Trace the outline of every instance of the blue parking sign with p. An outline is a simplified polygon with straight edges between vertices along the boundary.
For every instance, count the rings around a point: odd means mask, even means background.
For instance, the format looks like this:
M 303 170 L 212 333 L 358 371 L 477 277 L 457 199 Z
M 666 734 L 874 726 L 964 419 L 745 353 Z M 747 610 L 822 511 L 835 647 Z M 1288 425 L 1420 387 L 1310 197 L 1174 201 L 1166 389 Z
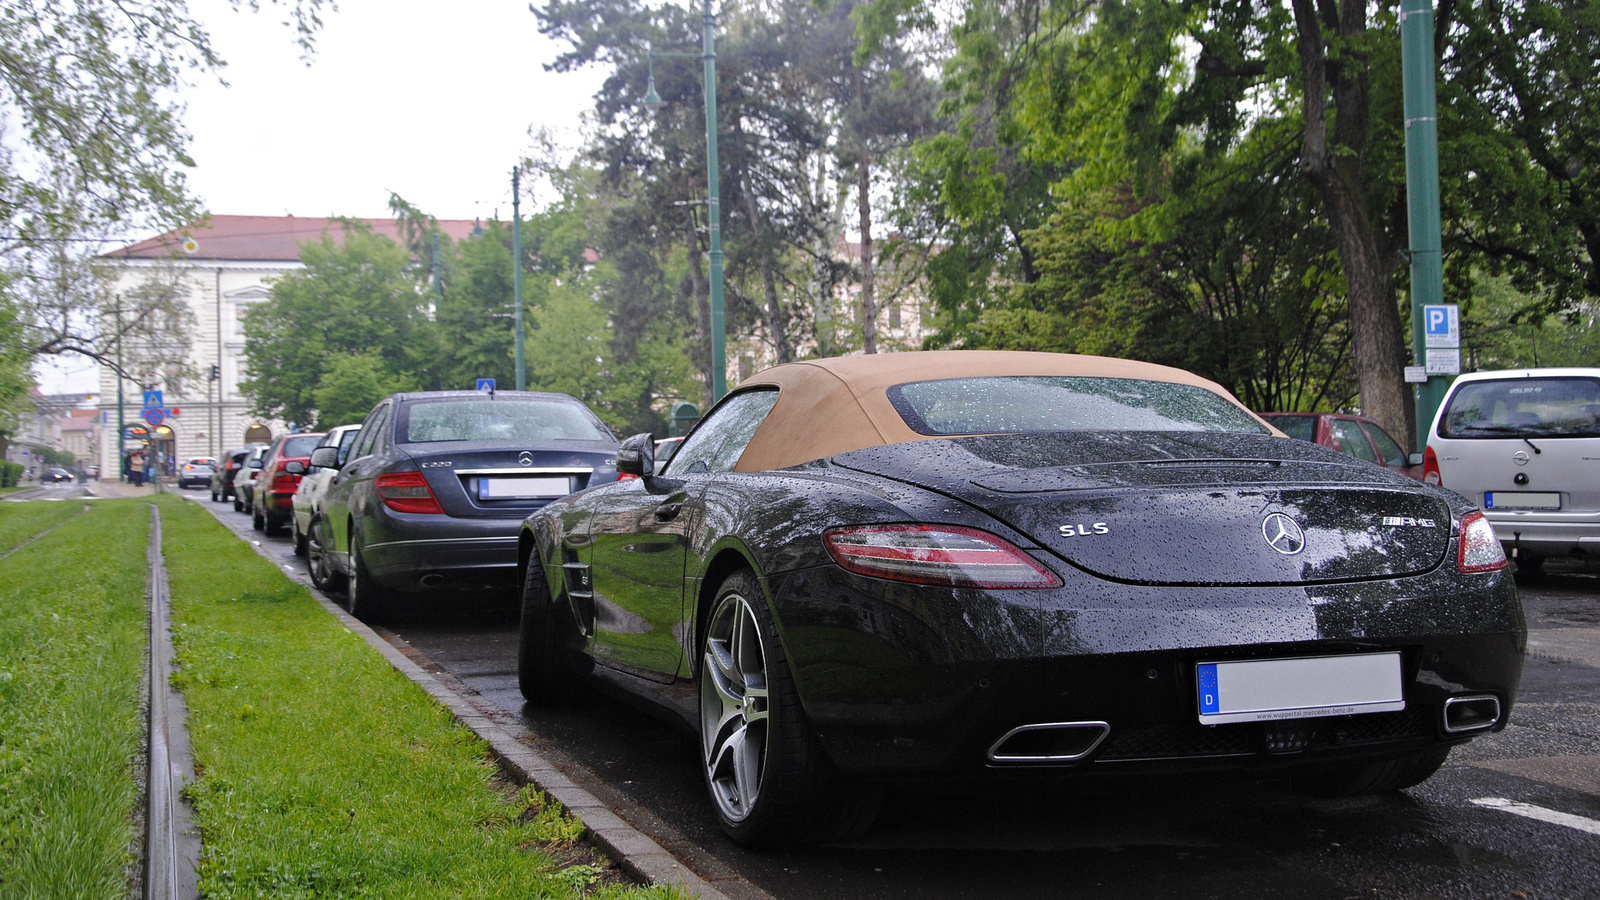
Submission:
M 1449 318 L 1447 309 L 1442 306 L 1429 306 L 1426 310 L 1426 333 L 1443 335 L 1449 333 Z

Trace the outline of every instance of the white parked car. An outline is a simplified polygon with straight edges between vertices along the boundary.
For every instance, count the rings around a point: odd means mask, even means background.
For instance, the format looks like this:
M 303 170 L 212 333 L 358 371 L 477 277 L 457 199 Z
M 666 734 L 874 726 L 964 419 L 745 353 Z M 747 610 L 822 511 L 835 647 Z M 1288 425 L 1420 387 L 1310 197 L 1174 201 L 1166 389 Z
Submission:
M 1457 377 L 1430 427 L 1424 461 L 1424 480 L 1464 495 L 1482 508 L 1505 549 L 1523 571 L 1537 571 L 1548 557 L 1573 555 L 1600 556 L 1600 368 L 1548 368 L 1474 372 Z
M 292 499 L 292 522 L 295 555 L 307 556 L 311 520 L 321 512 L 329 478 L 338 470 L 313 467 L 306 470 Z M 318 447 L 338 447 L 338 459 L 341 465 L 347 458 L 349 449 L 360 429 L 360 424 L 337 426 L 328 432 Z

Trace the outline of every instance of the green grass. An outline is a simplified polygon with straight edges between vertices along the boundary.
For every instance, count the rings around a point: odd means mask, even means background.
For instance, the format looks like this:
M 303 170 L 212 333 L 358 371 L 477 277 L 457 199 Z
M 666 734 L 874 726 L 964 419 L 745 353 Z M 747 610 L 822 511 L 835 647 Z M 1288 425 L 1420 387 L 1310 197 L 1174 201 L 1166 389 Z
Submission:
M 8 502 L 0 505 L 0 555 L 12 549 L 36 534 L 82 511 L 85 504 L 74 502 L 55 502 L 36 501 L 32 502 Z
M 532 791 L 512 789 L 501 780 L 482 743 L 306 593 L 191 503 L 162 497 L 165 552 L 172 590 L 179 684 L 186 698 L 199 780 L 190 789 L 205 842 L 201 885 L 206 897 L 564 897 L 586 894 L 610 897 L 671 897 L 674 891 L 620 885 L 615 871 L 578 841 L 579 826 Z
M 140 694 L 146 636 L 145 553 L 150 518 L 146 506 L 135 501 L 106 501 L 0 562 L 0 898 L 106 898 L 127 896 L 143 753 L 143 721 Z M 80 503 L 0 504 L 0 552 L 81 511 Z

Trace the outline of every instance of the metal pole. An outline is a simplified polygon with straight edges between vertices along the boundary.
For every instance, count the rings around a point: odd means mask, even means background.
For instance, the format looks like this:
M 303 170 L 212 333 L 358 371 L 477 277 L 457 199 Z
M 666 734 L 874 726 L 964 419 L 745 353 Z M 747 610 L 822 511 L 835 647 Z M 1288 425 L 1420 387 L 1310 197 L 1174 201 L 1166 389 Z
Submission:
M 711 0 L 703 0 L 704 84 L 707 138 L 708 196 L 709 205 L 708 228 L 710 247 L 710 298 L 712 357 L 712 388 L 713 402 L 721 399 L 727 392 L 726 385 L 724 287 L 724 257 L 721 243 L 718 144 L 716 60 L 714 31 L 715 21 Z
M 115 297 L 117 356 L 117 396 L 118 402 L 117 431 L 115 441 L 119 482 L 127 476 L 124 449 L 125 434 L 123 385 L 122 330 L 121 303 L 120 292 Z
M 513 202 L 513 248 L 515 343 L 515 386 L 517 391 L 526 390 L 526 377 L 524 347 L 524 333 L 522 291 L 520 221 L 520 166 L 513 168 L 512 174 Z
M 1401 16 L 1402 63 L 1405 128 L 1412 328 L 1414 360 L 1418 366 L 1426 363 L 1423 306 L 1443 302 L 1435 79 L 1436 67 L 1433 44 L 1434 23 L 1431 0 L 1403 0 Z M 1420 451 L 1426 444 L 1428 431 L 1451 377 L 1434 375 L 1417 388 L 1415 448 Z

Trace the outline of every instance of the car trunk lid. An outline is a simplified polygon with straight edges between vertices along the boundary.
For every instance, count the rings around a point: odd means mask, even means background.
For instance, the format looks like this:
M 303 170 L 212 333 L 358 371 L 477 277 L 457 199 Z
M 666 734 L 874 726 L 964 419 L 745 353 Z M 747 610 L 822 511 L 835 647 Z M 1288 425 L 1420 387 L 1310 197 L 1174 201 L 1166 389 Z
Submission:
M 451 442 L 408 444 L 405 448 L 447 515 L 469 518 L 522 518 L 555 499 L 602 481 L 615 479 L 615 448 L 600 443 L 574 442 L 572 447 L 531 449 L 522 444 L 487 445 L 475 442 L 470 448 Z
M 1426 572 L 1439 564 L 1448 548 L 1452 522 L 1445 500 L 1381 468 L 1350 460 L 1314 445 L 1264 435 L 1146 432 L 1082 432 L 981 437 L 917 442 L 852 452 L 834 458 L 835 464 L 928 488 L 980 508 L 1074 565 L 1111 580 L 1152 584 L 1298 584 L 1395 577 Z

